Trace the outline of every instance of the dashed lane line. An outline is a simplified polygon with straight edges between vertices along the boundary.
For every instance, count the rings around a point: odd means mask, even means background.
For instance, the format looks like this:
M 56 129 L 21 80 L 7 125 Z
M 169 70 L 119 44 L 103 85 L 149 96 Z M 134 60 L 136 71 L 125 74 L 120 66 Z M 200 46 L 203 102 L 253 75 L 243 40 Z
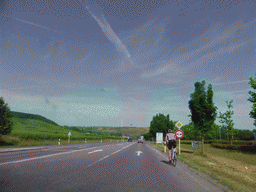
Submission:
M 120 149 L 106 156 L 105 156 L 102 158 L 86 166 L 86 168 L 87 168 L 103 160 L 116 153 L 121 151 L 126 148 L 130 147 L 130 146 L 135 144 L 134 142 L 133 144 L 127 145 L 127 146 Z M 52 183 L 52 185 L 56 185 L 54 184 L 58 183 L 64 179 L 66 178 L 61 178 L 63 179 L 59 179 L 58 181 Z M 76 174 L 77 172 L 78 171 L 74 172 L 71 174 L 69 174 L 69 177 Z M 78 173 L 80 171 L 79 169 Z
M 97 152 L 102 151 L 102 149 L 98 149 L 100 150 L 96 150 L 86 153 L 89 154 Z
M 2 165 L 6 165 L 16 163 L 24 162 L 33 160 L 45 158 L 55 156 L 66 154 L 72 153 L 76 152 L 89 150 L 101 147 L 103 146 L 95 146 L 97 147 L 87 148 L 82 149 L 78 150 L 75 150 L 64 152 L 53 154 L 43 156 L 30 158 L 26 159 L 19 160 L 13 161 L 2 163 L 0 163 L 0 167 Z M 106 146 L 114 146 L 111 144 L 109 145 L 103 145 Z

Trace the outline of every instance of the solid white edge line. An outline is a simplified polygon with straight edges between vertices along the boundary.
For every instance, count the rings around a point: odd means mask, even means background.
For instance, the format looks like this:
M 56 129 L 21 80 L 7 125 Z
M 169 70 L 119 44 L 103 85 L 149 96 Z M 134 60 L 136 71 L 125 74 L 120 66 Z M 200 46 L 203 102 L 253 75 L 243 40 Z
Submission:
M 108 155 L 98 160 L 98 162 L 110 156 Z

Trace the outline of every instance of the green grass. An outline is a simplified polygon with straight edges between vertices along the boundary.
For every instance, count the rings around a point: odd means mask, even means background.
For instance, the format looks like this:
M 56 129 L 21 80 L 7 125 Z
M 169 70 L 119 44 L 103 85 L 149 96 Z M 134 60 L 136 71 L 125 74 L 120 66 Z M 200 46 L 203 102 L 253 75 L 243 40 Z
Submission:
M 40 140 L 30 139 L 23 139 L 17 136 L 5 135 L 0 139 L 0 142 L 3 141 L 6 143 L 4 145 L 0 145 L 0 148 L 11 147 L 30 146 L 49 145 L 58 145 L 59 140 L 58 139 L 52 140 L 46 140 L 48 139 L 43 140 L 39 139 Z M 73 144 L 81 144 L 85 143 L 85 140 L 73 140 L 71 139 L 68 144 L 68 139 L 63 139 L 65 140 L 61 140 L 60 144 L 62 145 Z M 121 138 L 114 138 L 109 139 L 102 139 L 102 142 L 114 142 L 121 141 Z M 87 138 L 86 143 L 92 143 L 101 142 L 101 139 L 95 139 Z
M 181 144 L 181 153 L 177 158 L 182 161 L 189 166 L 193 168 L 198 172 L 199 171 L 209 175 L 214 179 L 219 181 L 223 183 L 233 190 L 238 191 L 256 191 L 256 153 L 241 152 L 233 150 L 215 148 L 208 144 L 204 144 L 204 152 L 205 156 L 203 158 L 201 153 L 201 149 L 192 149 L 191 144 Z M 164 151 L 164 144 L 157 144 L 149 143 L 159 150 Z M 177 146 L 177 153 L 178 151 L 178 144 Z

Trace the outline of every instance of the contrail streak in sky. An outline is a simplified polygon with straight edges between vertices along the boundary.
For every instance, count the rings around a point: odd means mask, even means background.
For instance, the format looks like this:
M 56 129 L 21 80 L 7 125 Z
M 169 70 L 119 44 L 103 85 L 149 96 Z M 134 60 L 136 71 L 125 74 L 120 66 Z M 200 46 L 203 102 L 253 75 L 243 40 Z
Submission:
M 112 29 L 111 27 L 106 20 L 102 14 L 102 19 L 99 18 L 92 13 L 86 5 L 86 9 L 90 12 L 92 16 L 97 22 L 103 31 L 104 33 L 111 42 L 113 42 L 120 54 L 128 60 L 130 64 L 133 64 L 130 58 L 131 58 L 131 56 L 128 51 L 124 45 L 120 40 L 119 38 Z
M 12 19 L 16 19 L 18 21 L 27 23 L 33 25 L 46 29 L 51 30 L 51 29 L 43 26 L 41 26 L 37 24 L 33 23 L 23 20 L 15 18 Z M 55 30 L 53 30 L 52 28 L 53 31 L 57 31 Z

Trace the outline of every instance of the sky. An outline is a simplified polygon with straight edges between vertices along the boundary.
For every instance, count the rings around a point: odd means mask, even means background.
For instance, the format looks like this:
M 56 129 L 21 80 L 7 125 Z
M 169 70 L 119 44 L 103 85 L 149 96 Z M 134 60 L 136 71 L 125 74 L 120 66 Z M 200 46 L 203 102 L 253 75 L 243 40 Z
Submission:
M 249 115 L 253 104 L 247 100 L 250 96 L 248 92 L 252 90 L 248 82 L 250 77 L 254 76 L 256 69 L 255 37 L 256 21 L 256 2 L 251 0 L 217 1 L 200 0 L 192 1 L 185 0 L 173 1 L 162 0 L 154 1 L 116 0 L 112 1 L 86 0 L 53 1 L 13 0 L 0 1 L 0 46 L 1 52 L 0 63 L 0 93 L 12 111 L 16 111 L 41 115 L 63 126 L 120 126 L 149 127 L 153 116 L 160 113 L 170 116 L 170 120 L 179 121 L 184 125 L 190 122 L 188 103 L 190 96 L 194 91 L 194 82 L 206 80 L 206 90 L 208 85 L 212 84 L 214 94 L 213 99 L 214 105 L 218 108 L 217 113 L 225 113 L 228 109 L 226 102 L 233 100 L 233 119 L 235 129 L 254 129 L 253 120 Z M 215 119 L 216 124 L 221 125 L 219 119 Z

